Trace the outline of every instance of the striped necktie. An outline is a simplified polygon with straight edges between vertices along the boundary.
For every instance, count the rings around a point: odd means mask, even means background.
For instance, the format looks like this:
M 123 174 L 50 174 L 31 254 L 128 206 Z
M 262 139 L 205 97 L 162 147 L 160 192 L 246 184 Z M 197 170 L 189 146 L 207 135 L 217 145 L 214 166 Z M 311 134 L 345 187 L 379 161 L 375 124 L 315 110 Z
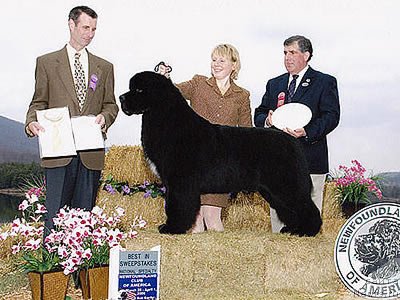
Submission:
M 299 76 L 300 75 L 294 75 L 292 76 L 293 78 L 289 85 L 288 92 L 288 101 L 286 102 L 290 103 L 291 102 L 295 92 L 296 85 L 296 81 Z

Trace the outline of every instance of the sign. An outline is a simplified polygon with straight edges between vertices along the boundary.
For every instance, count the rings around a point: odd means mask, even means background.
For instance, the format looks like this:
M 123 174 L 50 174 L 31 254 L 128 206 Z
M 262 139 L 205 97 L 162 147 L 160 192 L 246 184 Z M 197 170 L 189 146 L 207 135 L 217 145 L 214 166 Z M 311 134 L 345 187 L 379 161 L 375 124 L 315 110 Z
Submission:
M 380 203 L 368 206 L 358 212 L 348 219 L 341 229 L 336 239 L 334 256 L 337 273 L 344 284 L 348 289 L 357 295 L 372 299 L 397 299 L 400 295 L 400 205 L 396 203 Z
M 160 262 L 160 246 L 156 246 L 149 251 L 129 251 L 121 250 L 117 247 L 111 249 L 110 256 L 109 293 L 108 298 L 114 300 L 136 300 L 159 299 Z

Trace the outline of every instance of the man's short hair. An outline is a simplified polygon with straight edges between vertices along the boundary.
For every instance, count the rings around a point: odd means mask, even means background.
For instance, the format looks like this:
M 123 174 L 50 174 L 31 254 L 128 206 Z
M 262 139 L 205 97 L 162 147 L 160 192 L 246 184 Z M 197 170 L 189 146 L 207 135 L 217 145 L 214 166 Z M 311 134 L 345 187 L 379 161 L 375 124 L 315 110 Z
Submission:
M 84 13 L 94 19 L 97 19 L 98 16 L 96 12 L 92 9 L 86 6 L 79 6 L 75 7 L 70 11 L 68 20 L 73 20 L 75 23 L 76 24 L 78 19 L 82 13 Z
M 295 35 L 288 38 L 284 41 L 284 46 L 288 46 L 293 44 L 293 43 L 297 42 L 299 49 L 302 53 L 304 53 L 308 51 L 310 54 L 310 55 L 307 61 L 311 61 L 310 60 L 313 54 L 313 50 L 311 42 L 309 39 L 303 36 L 299 35 Z

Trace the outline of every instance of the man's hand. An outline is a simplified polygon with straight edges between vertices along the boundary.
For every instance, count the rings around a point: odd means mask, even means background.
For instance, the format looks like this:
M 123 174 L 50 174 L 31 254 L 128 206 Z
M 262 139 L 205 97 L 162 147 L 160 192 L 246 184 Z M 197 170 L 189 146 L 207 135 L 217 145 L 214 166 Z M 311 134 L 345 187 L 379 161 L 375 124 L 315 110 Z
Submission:
M 268 127 L 268 128 L 273 126 L 272 120 L 272 116 L 273 112 L 272 110 L 269 110 L 268 115 L 265 121 L 265 126 L 263 127 Z
M 296 138 L 298 138 L 306 136 L 306 132 L 304 128 L 301 128 L 293 130 L 289 128 L 284 128 L 283 130 L 284 132 L 289 134 Z
M 33 137 L 34 136 L 38 136 L 40 130 L 41 131 L 45 131 L 44 127 L 41 126 L 39 122 L 34 121 L 34 122 L 29 123 L 26 129 L 26 130 L 28 134 L 29 135 Z
M 105 118 L 102 114 L 100 114 L 96 116 L 95 123 L 100 125 L 101 128 L 104 133 L 106 129 Z

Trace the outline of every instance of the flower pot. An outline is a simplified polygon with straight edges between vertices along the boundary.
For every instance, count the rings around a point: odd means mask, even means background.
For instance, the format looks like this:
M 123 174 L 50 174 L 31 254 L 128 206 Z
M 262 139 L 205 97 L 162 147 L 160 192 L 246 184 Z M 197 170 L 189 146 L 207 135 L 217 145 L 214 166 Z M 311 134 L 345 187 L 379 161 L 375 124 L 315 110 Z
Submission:
M 341 204 L 341 206 L 344 217 L 348 219 L 349 218 L 355 213 L 363 208 L 367 206 L 367 204 L 363 203 L 359 203 L 356 205 L 353 203 L 345 202 Z
M 83 299 L 103 300 L 108 298 L 108 289 L 109 269 L 108 265 L 102 267 L 98 267 L 86 269 L 81 270 L 79 274 L 81 284 Z
M 69 279 L 69 275 L 65 275 L 62 271 L 56 271 L 54 272 L 47 272 L 43 273 L 35 272 L 29 272 L 28 275 L 30 285 L 32 293 L 32 300 L 64 300 L 66 296 L 68 285 Z

